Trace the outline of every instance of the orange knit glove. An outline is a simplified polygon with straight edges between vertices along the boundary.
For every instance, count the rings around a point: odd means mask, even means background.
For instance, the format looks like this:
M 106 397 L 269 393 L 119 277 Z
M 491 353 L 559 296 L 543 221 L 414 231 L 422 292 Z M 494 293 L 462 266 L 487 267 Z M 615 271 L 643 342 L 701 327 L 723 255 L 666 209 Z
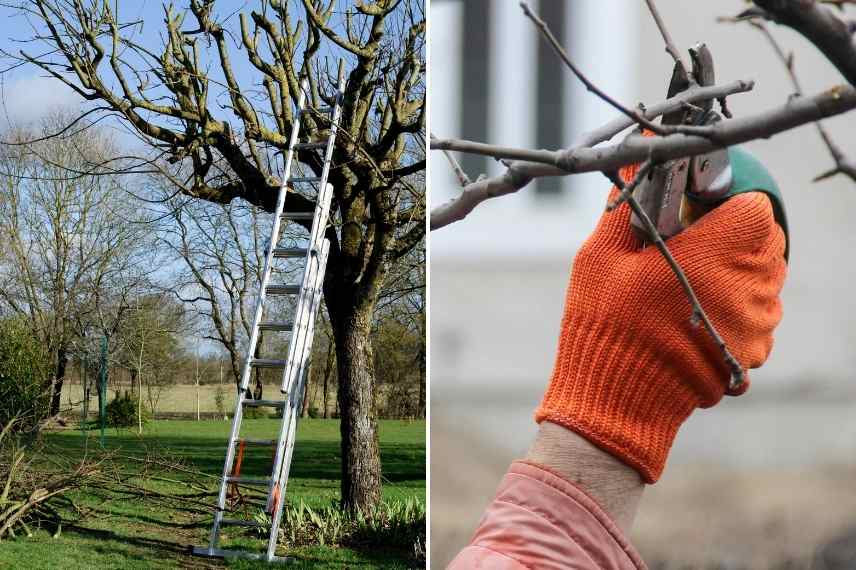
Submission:
M 636 469 L 648 484 L 659 479 L 677 430 L 695 408 L 714 406 L 725 394 L 730 375 L 727 363 L 703 326 L 691 324 L 691 305 L 675 276 L 655 246 L 643 247 L 630 229 L 630 206 L 626 204 L 603 214 L 596 229 L 577 253 L 567 294 L 555 366 L 546 394 L 536 413 L 536 422 L 551 421 L 574 431 Z M 757 192 L 734 196 L 666 243 L 686 274 L 708 316 L 744 369 L 761 367 L 772 349 L 774 329 L 783 315 L 778 295 L 786 277 L 785 234 L 775 221 L 768 196 Z M 632 179 L 639 165 L 622 170 L 624 180 Z M 612 188 L 610 202 L 618 196 L 618 189 Z M 747 378 L 738 393 L 749 388 Z

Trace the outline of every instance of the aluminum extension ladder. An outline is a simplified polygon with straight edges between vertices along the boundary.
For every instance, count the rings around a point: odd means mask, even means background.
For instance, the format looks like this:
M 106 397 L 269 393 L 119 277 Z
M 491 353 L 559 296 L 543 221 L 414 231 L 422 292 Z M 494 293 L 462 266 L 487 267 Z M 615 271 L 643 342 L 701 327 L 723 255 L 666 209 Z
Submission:
M 286 558 L 275 556 L 294 444 L 297 420 L 301 408 L 314 330 L 315 317 L 320 304 L 329 244 L 324 238 L 332 195 L 332 186 L 327 183 L 341 111 L 341 104 L 344 91 L 344 65 L 340 60 L 337 90 L 333 106 L 316 109 L 315 113 L 330 114 L 331 126 L 328 138 L 322 142 L 298 143 L 301 115 L 309 110 L 304 108 L 308 83 L 303 79 L 285 161 L 283 183 L 280 189 L 263 271 L 253 325 L 241 378 L 208 547 L 193 548 L 194 555 L 213 557 L 236 557 L 285 563 Z M 234 485 L 267 487 L 267 511 L 272 515 L 266 553 L 218 548 L 221 530 L 225 526 L 259 527 L 258 521 L 226 518 L 227 489 Z M 270 407 L 282 411 L 282 420 L 278 438 L 274 440 L 242 439 L 240 433 L 243 413 L 246 407 Z M 271 478 L 256 478 L 233 475 L 236 447 L 245 445 L 262 446 L 275 446 Z M 252 371 L 255 367 L 268 368 L 283 368 L 281 400 L 248 400 L 246 394 Z M 260 330 L 291 332 L 287 359 L 254 358 Z M 319 189 L 314 212 L 288 212 L 284 207 L 288 184 L 317 184 Z M 295 150 L 325 149 L 321 177 L 292 177 L 291 173 Z M 307 248 L 281 248 L 277 246 L 283 222 L 313 219 Z M 274 259 L 305 259 L 302 281 L 299 285 L 269 284 Z M 268 295 L 297 296 L 293 323 L 263 320 L 265 300 Z

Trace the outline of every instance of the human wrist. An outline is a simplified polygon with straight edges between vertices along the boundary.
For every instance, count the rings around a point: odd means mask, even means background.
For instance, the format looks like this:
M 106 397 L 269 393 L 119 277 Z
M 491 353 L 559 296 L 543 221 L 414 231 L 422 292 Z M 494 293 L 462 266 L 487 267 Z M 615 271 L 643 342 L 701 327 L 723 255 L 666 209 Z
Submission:
M 571 482 L 594 500 L 623 532 L 629 532 L 645 485 L 637 471 L 616 457 L 600 448 L 582 436 L 560 425 L 546 421 L 540 424 L 538 433 L 526 456 L 526 461 L 536 464 Z

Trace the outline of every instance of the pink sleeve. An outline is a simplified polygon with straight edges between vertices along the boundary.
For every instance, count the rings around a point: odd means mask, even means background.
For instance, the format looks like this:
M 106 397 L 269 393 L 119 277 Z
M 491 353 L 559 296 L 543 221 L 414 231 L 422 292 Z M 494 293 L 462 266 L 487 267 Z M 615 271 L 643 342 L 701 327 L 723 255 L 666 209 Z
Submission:
M 591 498 L 571 483 L 537 465 L 519 461 L 513 463 L 501 483 L 495 498 L 486 510 L 472 540 L 447 567 L 451 570 L 478 569 L 514 570 L 533 569 L 557 570 L 573 568 L 579 570 L 645 570 L 645 564 L 618 528 Z

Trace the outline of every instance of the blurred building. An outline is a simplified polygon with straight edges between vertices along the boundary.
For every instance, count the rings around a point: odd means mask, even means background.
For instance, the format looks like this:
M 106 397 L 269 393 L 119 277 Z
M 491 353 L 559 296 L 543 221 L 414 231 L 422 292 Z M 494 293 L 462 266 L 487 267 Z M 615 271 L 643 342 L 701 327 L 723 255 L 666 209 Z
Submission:
M 605 202 L 608 184 L 599 173 L 532 184 L 518 193 L 481 204 L 466 219 L 430 234 L 430 356 L 432 439 L 432 551 L 438 564 L 466 539 L 508 460 L 523 454 L 535 430 L 532 415 L 552 367 L 566 284 L 575 249 L 592 229 Z M 695 415 L 681 431 L 665 477 L 643 508 L 636 539 L 650 556 L 657 552 L 658 538 L 675 538 L 655 521 L 646 526 L 644 513 L 665 513 L 702 464 L 724 477 L 756 477 L 761 470 L 786 479 L 768 487 L 788 498 L 811 491 L 792 487 L 802 474 L 835 498 L 837 486 L 818 472 L 856 466 L 856 323 L 856 297 L 849 290 L 856 276 L 855 235 L 850 213 L 856 210 L 856 184 L 842 177 L 812 185 L 811 179 L 833 162 L 811 125 L 747 145 L 773 172 L 786 198 L 791 227 L 790 275 L 783 295 L 785 314 L 770 361 L 752 375 L 753 387 L 748 395 Z M 567 147 L 578 135 L 614 117 L 616 112 L 583 89 L 539 37 L 516 3 L 503 0 L 432 0 L 430 18 L 430 129 L 436 136 L 462 138 L 528 148 Z M 550 24 L 573 58 L 596 84 L 627 105 L 663 100 L 672 65 L 644 2 L 533 0 L 529 3 Z M 745 3 L 734 0 L 718 3 L 658 2 L 676 43 L 685 48 L 704 40 L 713 52 L 720 81 L 754 78 L 755 90 L 729 99 L 734 116 L 745 116 L 783 103 L 792 91 L 783 67 L 761 35 L 749 26 L 716 23 L 717 16 L 737 14 Z M 840 75 L 806 40 L 787 29 L 770 26 L 777 39 L 796 54 L 795 67 L 808 94 L 842 81 Z M 455 196 L 459 188 L 441 152 L 433 152 L 430 167 L 431 203 L 435 206 Z M 811 538 L 786 541 L 803 554 L 842 525 L 841 513 L 817 522 Z M 853 148 L 856 114 L 827 121 L 831 133 L 846 148 Z M 461 157 L 469 177 L 501 173 L 501 164 L 480 157 Z M 758 507 L 755 516 L 735 516 L 743 525 L 767 525 L 772 502 Z M 785 516 L 781 536 L 788 536 L 790 520 Z

